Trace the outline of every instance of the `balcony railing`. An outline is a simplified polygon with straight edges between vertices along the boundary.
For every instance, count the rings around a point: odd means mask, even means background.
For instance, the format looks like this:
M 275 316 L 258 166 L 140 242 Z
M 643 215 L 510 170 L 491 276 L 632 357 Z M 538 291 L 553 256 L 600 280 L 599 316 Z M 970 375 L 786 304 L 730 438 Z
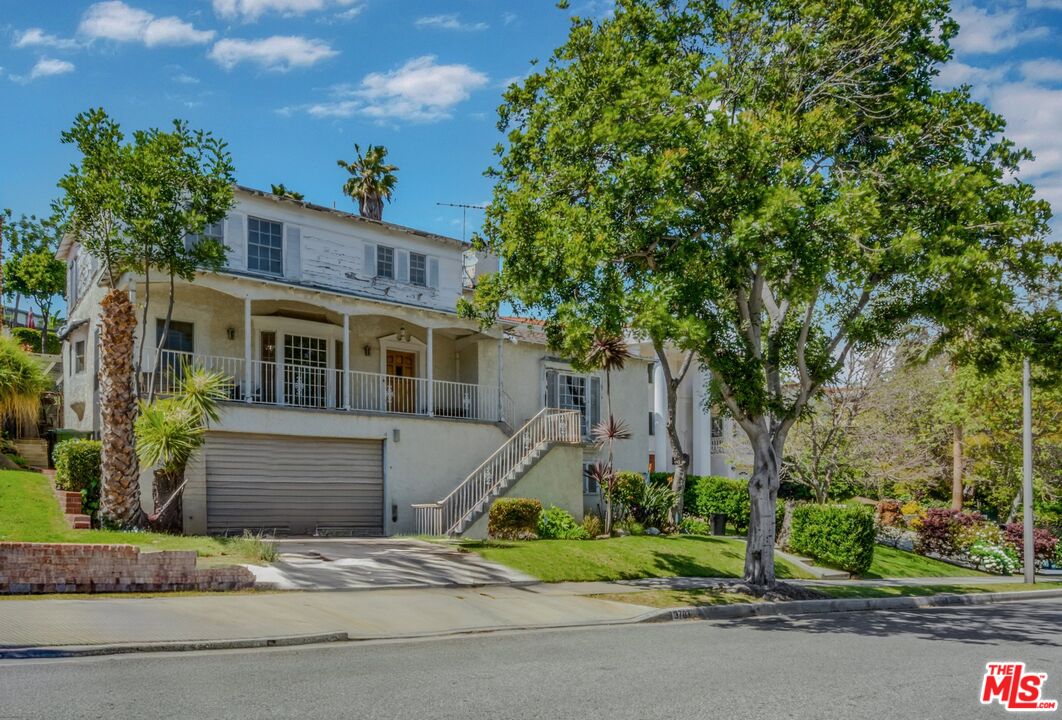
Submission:
M 247 366 L 242 358 L 203 355 L 166 350 L 162 352 L 157 372 L 145 376 L 144 383 L 153 382 L 157 393 L 168 394 L 176 390 L 185 368 L 194 365 L 223 375 L 229 379 L 227 394 L 230 400 L 269 405 L 467 419 L 492 422 L 501 421 L 513 426 L 514 415 L 513 400 L 499 387 L 467 383 L 355 371 L 255 360 Z

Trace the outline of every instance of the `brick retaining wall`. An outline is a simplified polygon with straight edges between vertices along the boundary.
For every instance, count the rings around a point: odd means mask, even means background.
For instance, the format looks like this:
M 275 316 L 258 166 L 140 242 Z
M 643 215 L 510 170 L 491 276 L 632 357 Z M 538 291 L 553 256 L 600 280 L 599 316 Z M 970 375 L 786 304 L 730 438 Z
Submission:
M 246 567 L 196 568 L 196 551 L 168 551 L 141 553 L 138 547 L 130 545 L 113 545 L 0 542 L 0 594 L 21 594 L 83 592 L 147 592 L 189 590 L 218 591 L 251 588 L 254 584 L 254 576 Z

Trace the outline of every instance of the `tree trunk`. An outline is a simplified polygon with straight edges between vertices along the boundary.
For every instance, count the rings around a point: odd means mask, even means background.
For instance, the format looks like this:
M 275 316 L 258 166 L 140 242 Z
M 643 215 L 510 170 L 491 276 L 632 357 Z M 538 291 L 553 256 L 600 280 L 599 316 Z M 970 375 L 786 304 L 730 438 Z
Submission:
M 773 588 L 776 583 L 774 560 L 775 532 L 775 509 L 779 484 L 780 454 L 765 435 L 757 438 L 751 438 L 753 449 L 753 472 L 748 484 L 749 488 L 751 513 L 747 539 L 744 578 L 747 583 L 753 586 L 768 589 Z
M 136 398 L 133 387 L 134 332 L 136 325 L 135 311 L 127 291 L 111 287 L 101 302 L 101 320 L 99 393 L 102 421 L 101 484 L 100 517 L 104 526 L 133 527 L 141 524 L 142 514 L 140 505 L 139 470 L 134 445 L 133 425 L 136 412 Z
M 953 427 L 952 456 L 953 463 L 952 488 L 952 509 L 957 510 L 962 510 L 963 506 L 963 425 L 957 422 Z
M 42 308 L 42 322 L 40 350 L 41 354 L 46 354 L 47 348 L 47 338 L 49 326 L 49 313 Z
M 154 505 L 154 520 L 152 524 L 154 529 L 161 532 L 181 533 L 183 529 L 183 520 L 182 497 L 173 497 L 184 481 L 184 469 L 173 471 L 160 468 L 154 471 L 153 485 Z

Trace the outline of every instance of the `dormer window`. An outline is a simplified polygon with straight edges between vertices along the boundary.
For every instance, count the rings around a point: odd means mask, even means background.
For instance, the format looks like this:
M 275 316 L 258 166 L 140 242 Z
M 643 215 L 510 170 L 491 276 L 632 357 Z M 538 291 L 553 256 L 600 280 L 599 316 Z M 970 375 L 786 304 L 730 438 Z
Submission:
M 412 285 L 426 287 L 428 283 L 427 256 L 420 253 L 411 252 L 409 256 L 409 280 Z
M 377 277 L 391 279 L 395 279 L 394 248 L 383 245 L 378 245 L 376 252 L 376 273 Z

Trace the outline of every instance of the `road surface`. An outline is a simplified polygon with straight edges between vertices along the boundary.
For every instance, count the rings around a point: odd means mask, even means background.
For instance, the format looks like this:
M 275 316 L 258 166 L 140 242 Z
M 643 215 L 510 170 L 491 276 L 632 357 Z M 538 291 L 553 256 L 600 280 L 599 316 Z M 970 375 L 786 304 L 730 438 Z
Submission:
M 1048 672 L 1045 697 L 1062 700 L 1062 601 L 1045 600 L 976 607 L 709 622 L 691 621 L 664 624 L 471 636 L 436 640 L 331 645 L 284 649 L 0 662 L 0 718 L 181 718 L 185 720 L 207 718 L 416 718 L 545 718 L 606 719 L 687 718 L 842 718 L 909 719 L 1001 718 L 1009 715 L 1000 707 L 979 705 L 979 689 L 986 661 L 1023 660 L 1031 671 Z

